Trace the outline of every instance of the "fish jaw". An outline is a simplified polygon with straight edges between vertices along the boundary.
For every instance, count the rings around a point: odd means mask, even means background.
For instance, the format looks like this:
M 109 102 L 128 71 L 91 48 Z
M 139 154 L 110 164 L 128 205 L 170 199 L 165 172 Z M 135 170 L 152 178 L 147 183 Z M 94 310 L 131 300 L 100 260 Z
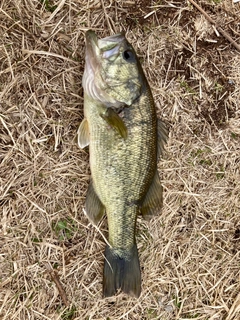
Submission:
M 85 65 L 86 63 L 85 69 L 90 70 L 88 71 L 94 73 L 97 67 L 97 62 L 96 57 L 99 56 L 100 52 L 100 51 L 98 47 L 98 39 L 94 31 L 90 30 L 89 29 L 86 33 L 86 46 Z
M 130 106 L 141 94 L 142 82 L 142 69 L 139 71 L 139 64 L 134 50 L 125 37 L 123 33 L 116 34 L 102 39 L 98 39 L 94 31 L 88 30 L 86 33 L 86 47 L 85 68 L 83 76 L 83 87 L 88 96 L 104 104 L 105 106 L 118 108 L 124 105 Z M 132 60 L 128 61 L 124 55 L 124 51 L 131 53 Z
M 88 96 L 97 101 L 99 101 L 106 105 L 112 106 L 113 105 L 118 107 L 122 104 L 119 103 L 114 99 L 107 95 L 103 88 L 97 83 L 102 83 L 100 72 L 101 60 L 101 49 L 107 51 L 106 46 L 108 49 L 110 44 L 109 41 L 106 41 L 106 38 L 102 39 L 102 43 L 98 38 L 93 30 L 88 30 L 86 33 L 86 47 L 85 62 L 85 66 L 82 83 L 84 90 Z M 100 46 L 98 45 L 100 41 Z M 115 45 L 116 47 L 116 42 Z
M 94 31 L 89 29 L 86 33 L 86 57 L 90 59 L 90 63 L 93 70 L 95 70 L 98 64 L 102 62 L 100 60 L 101 58 L 101 52 L 104 58 L 109 58 L 113 55 L 118 54 L 118 51 L 122 43 L 125 39 L 125 37 L 123 33 L 115 34 L 111 36 L 100 39 L 98 39 Z

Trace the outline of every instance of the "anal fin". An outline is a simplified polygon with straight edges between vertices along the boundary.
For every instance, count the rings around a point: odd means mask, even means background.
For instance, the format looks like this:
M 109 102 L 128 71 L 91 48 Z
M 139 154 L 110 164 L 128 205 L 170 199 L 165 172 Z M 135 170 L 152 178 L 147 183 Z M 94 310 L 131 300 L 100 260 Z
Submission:
M 158 158 L 162 155 L 164 150 L 164 146 L 167 140 L 168 136 L 168 130 L 165 124 L 162 120 L 158 119 L 157 127 L 158 137 L 157 156 Z
M 100 220 L 102 217 L 105 211 L 105 208 L 101 202 L 94 189 L 92 181 L 91 181 L 88 187 L 86 198 L 85 209 L 86 207 L 86 213 L 90 221 L 96 225 Z

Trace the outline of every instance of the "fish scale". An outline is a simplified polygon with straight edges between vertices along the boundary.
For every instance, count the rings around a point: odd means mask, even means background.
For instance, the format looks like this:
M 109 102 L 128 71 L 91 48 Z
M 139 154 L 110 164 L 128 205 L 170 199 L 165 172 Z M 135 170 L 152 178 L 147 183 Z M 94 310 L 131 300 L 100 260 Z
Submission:
M 87 40 L 86 63 L 83 80 L 84 92 L 84 119 L 79 128 L 79 144 L 81 148 L 89 144 L 91 179 L 86 198 L 86 212 L 90 220 L 94 223 L 98 223 L 105 211 L 107 216 L 109 237 L 105 252 L 105 259 L 103 283 L 103 290 L 104 296 L 110 296 L 116 293 L 118 289 L 131 295 L 138 297 L 141 291 L 141 275 L 135 236 L 137 215 L 141 214 L 145 217 L 150 216 L 160 210 L 162 203 L 162 189 L 157 171 L 157 154 L 160 154 L 163 143 L 166 139 L 166 130 L 163 124 L 156 118 L 156 111 L 151 91 L 136 55 L 132 47 L 122 35 L 116 35 L 99 40 L 93 31 L 88 31 L 86 35 Z M 122 111 L 117 113 L 120 105 Z
M 155 127 L 149 127 L 147 131 L 146 125 L 139 124 L 142 118 L 156 117 L 155 110 L 150 110 L 144 115 L 144 104 L 142 110 L 139 103 L 135 103 L 131 108 L 127 110 L 127 114 L 124 118 L 125 125 L 133 127 L 128 132 L 128 137 L 125 142 L 115 131 L 109 129 L 100 116 L 98 118 L 95 113 L 92 113 L 93 117 L 89 117 L 90 131 L 92 131 L 90 149 L 90 162 L 94 159 L 95 166 L 91 165 L 91 172 L 93 180 L 98 182 L 96 186 L 96 190 L 106 208 L 109 204 L 114 203 L 116 195 L 121 198 L 124 203 L 129 196 L 129 190 L 132 198 L 135 193 L 137 198 L 132 200 L 138 200 L 141 195 L 141 190 L 146 190 L 153 176 L 156 165 L 156 134 L 153 133 L 156 131 L 156 120 Z M 118 190 L 117 194 L 113 192 L 113 186 L 109 185 L 109 181 L 113 181 L 115 178 L 114 187 Z M 104 199 L 105 190 L 109 190 L 110 186 L 111 196 Z M 134 114 L 135 122 L 134 125 L 131 120 L 131 114 Z M 109 163 L 114 172 L 110 177 Z M 149 167 L 154 168 L 149 173 Z M 144 184 L 140 180 L 145 181 Z M 122 190 L 122 194 L 118 193 Z M 93 128 L 99 128 L 99 130 Z M 111 146 L 113 140 L 113 146 Z M 141 163 L 139 160 L 141 157 Z

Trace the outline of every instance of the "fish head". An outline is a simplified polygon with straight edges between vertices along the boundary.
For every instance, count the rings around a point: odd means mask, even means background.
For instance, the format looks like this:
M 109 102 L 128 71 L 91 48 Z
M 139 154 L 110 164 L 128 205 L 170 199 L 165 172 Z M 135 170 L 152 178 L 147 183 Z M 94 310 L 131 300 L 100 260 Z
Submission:
M 94 31 L 88 30 L 86 33 L 86 55 L 85 68 L 83 78 L 83 87 L 85 92 L 92 98 L 101 102 L 110 107 L 118 107 L 122 105 L 126 105 L 130 106 L 141 94 L 144 81 L 142 69 L 135 52 L 133 48 L 122 33 L 116 34 L 102 39 L 98 39 Z

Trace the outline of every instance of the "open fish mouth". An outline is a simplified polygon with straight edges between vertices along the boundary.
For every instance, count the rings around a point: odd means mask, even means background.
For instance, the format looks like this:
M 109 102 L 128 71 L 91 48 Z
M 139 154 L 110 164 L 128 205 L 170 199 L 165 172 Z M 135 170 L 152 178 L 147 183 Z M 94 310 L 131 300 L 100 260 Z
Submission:
M 118 107 L 124 104 L 125 105 L 130 106 L 134 100 L 140 96 L 142 86 L 141 75 L 138 68 L 137 59 L 134 50 L 128 42 L 123 33 L 116 34 L 100 39 L 97 36 L 93 30 L 88 30 L 86 33 L 86 47 L 85 66 L 82 83 L 85 93 L 90 97 L 103 103 L 107 107 Z
M 99 55 L 100 51 L 98 47 L 98 39 L 94 31 L 90 30 L 89 29 L 86 33 L 86 57 L 88 68 L 91 68 L 89 69 L 94 70 L 96 67 L 96 57 Z
M 126 42 L 125 37 L 123 33 L 115 34 L 111 36 L 99 39 L 93 30 L 88 30 L 86 33 L 86 47 L 85 68 L 83 78 L 83 87 L 86 93 L 90 96 L 108 105 L 115 106 L 119 107 L 122 103 L 117 101 L 114 97 L 112 97 L 105 92 L 102 88 L 105 83 L 105 90 L 109 86 L 107 78 L 102 79 L 101 70 L 101 66 L 104 60 L 108 60 L 112 62 L 120 54 L 121 48 Z M 115 79 L 110 79 L 112 87 L 121 85 L 121 83 Z
M 86 33 L 86 55 L 89 59 L 91 62 L 92 67 L 94 67 L 98 60 L 100 55 L 104 58 L 109 58 L 112 56 L 117 54 L 121 45 L 121 44 L 125 39 L 125 37 L 123 33 L 115 34 L 111 36 L 100 39 L 98 39 L 94 31 L 89 29 Z
M 117 50 L 122 42 L 123 41 L 125 40 L 125 37 L 123 33 L 119 33 L 108 37 L 103 38 L 98 40 L 98 46 L 101 51 L 105 53 L 105 52 L 110 51 L 110 52 L 114 51 L 114 53 L 118 51 Z

